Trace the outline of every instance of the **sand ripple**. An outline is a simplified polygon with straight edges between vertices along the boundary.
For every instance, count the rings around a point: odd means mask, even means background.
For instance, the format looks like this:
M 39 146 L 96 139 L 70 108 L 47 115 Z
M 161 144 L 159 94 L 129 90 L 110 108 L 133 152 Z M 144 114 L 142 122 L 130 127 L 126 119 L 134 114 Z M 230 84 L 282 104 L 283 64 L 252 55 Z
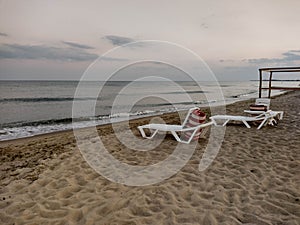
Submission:
M 0 206 L 0 224 L 7 224 L 192 224 L 260 224 L 264 225 L 283 224 L 295 225 L 300 223 L 300 179 L 299 175 L 300 167 L 299 148 L 300 144 L 299 115 L 300 95 L 295 93 L 272 99 L 272 105 L 275 109 L 286 108 L 286 115 L 277 128 L 265 127 L 261 130 L 247 129 L 242 126 L 228 126 L 225 139 L 221 150 L 211 166 L 203 172 L 198 172 L 198 164 L 203 153 L 207 140 L 201 140 L 194 154 L 185 167 L 172 177 L 158 184 L 142 187 L 131 187 L 111 182 L 99 175 L 86 163 L 78 150 L 70 133 L 57 134 L 28 140 L 18 143 L 13 142 L 1 147 L 2 158 L 1 173 Z M 166 158 L 172 151 L 176 145 L 172 137 L 167 137 L 160 146 L 149 152 L 137 152 L 126 148 L 116 141 L 110 127 L 104 127 L 102 132 L 112 154 L 124 162 L 136 165 L 150 165 Z M 241 112 L 249 103 L 245 102 L 228 107 L 229 113 Z M 132 123 L 133 128 L 145 121 L 140 120 Z M 91 146 L 93 138 L 86 132 L 87 138 L 91 139 Z M 173 122 L 177 119 L 170 117 L 169 121 Z M 137 130 L 133 129 L 137 136 Z

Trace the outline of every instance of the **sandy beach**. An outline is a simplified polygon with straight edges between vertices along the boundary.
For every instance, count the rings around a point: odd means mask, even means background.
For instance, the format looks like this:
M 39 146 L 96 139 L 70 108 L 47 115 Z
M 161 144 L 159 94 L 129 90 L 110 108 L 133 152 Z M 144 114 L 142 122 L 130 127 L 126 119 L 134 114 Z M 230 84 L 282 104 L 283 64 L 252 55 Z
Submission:
M 284 110 L 284 117 L 277 127 L 266 126 L 259 130 L 254 127 L 248 129 L 243 125 L 228 125 L 222 146 L 216 158 L 206 171 L 200 172 L 198 166 L 207 142 L 207 138 L 200 139 L 192 157 L 179 173 L 164 181 L 153 185 L 134 187 L 112 182 L 95 172 L 84 159 L 79 151 L 72 131 L 59 132 L 0 143 L 1 174 L 0 187 L 0 224 L 129 224 L 233 224 L 293 225 L 300 224 L 300 122 L 300 92 L 292 92 L 271 99 L 271 110 Z M 127 148 L 116 139 L 110 125 L 97 127 L 106 146 L 114 157 L 128 164 L 137 165 L 148 165 L 156 163 L 167 157 L 178 144 L 171 135 L 167 135 L 164 141 L 153 150 L 146 152 L 138 152 Z M 252 100 L 237 103 L 227 106 L 227 114 L 241 115 L 244 109 L 248 108 Z M 133 133 L 142 140 L 136 126 L 149 122 L 151 117 L 130 121 Z M 178 113 L 164 115 L 163 118 L 167 123 L 179 123 Z M 86 138 L 94 139 L 89 136 L 89 129 L 85 129 Z M 123 124 L 119 123 L 120 131 L 121 133 Z M 182 147 L 188 148 L 189 144 Z M 152 142 L 144 140 L 148 144 Z

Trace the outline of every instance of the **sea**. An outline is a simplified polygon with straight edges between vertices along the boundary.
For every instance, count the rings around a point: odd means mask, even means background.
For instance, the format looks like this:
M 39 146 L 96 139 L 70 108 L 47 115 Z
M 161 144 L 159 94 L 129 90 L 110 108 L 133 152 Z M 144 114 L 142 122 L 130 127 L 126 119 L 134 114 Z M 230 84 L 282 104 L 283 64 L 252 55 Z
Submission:
M 84 85 L 86 92 L 84 96 L 76 97 L 75 93 L 78 85 L 78 81 L 0 81 L 0 141 L 15 139 L 76 128 L 112 123 L 124 120 L 129 118 L 132 119 L 161 114 L 181 110 L 185 110 L 195 106 L 203 107 L 213 102 L 217 105 L 218 103 L 225 104 L 219 99 L 207 99 L 204 92 L 211 93 L 217 90 L 216 86 L 210 82 L 201 82 L 200 88 L 195 82 L 185 81 L 176 82 L 177 86 L 166 84 L 162 82 L 140 82 L 131 87 L 129 81 L 111 81 L 107 82 L 95 81 L 85 81 Z M 258 97 L 258 81 L 245 81 L 237 82 L 229 81 L 219 82 L 219 84 L 226 104 Z M 95 109 L 91 115 L 86 115 L 75 119 L 72 110 L 74 103 L 82 103 L 83 111 L 85 103 L 90 101 L 96 102 Z M 94 97 L 92 93 L 101 89 L 98 96 Z M 279 95 L 282 91 L 272 91 L 272 95 Z M 117 104 L 117 107 L 112 111 L 112 106 Z M 116 99 L 120 99 L 116 104 Z M 122 96 L 125 97 L 122 101 Z

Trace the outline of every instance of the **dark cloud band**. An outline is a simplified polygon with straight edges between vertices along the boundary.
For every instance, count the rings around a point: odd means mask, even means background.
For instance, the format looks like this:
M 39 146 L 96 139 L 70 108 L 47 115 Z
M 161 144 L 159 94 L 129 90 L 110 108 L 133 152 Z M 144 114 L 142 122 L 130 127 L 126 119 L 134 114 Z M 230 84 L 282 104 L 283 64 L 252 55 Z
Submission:
M 61 43 L 63 43 L 71 47 L 79 48 L 84 49 L 93 49 L 95 48 L 87 45 L 85 45 L 72 42 L 64 41 Z
M 0 36 L 7 37 L 8 37 L 8 34 L 1 32 L 0 31 Z
M 92 61 L 100 57 L 96 54 L 90 53 L 86 51 L 82 48 L 61 48 L 49 46 L 42 45 L 38 45 L 30 46 L 32 45 L 9 44 L 5 44 L 0 46 L 0 59 L 45 59 L 57 61 Z M 128 60 L 123 58 L 115 58 L 103 56 L 99 59 L 107 61 L 123 61 Z
M 290 51 L 282 53 L 282 56 L 284 57 L 278 58 L 264 58 L 254 59 L 250 59 L 246 60 L 250 63 L 255 64 L 274 63 L 282 63 L 287 62 L 300 61 L 300 50 L 290 50 Z
M 126 44 L 132 42 L 133 42 L 136 40 L 126 37 L 111 35 L 106 35 L 108 36 L 104 36 L 103 39 L 105 39 L 109 41 L 109 42 L 115 46 L 118 46 Z
M 61 48 L 49 46 L 40 45 L 36 45 L 32 46 L 30 45 L 8 44 L 0 46 L 0 59 L 45 59 L 63 61 L 68 61 L 72 60 L 77 61 L 84 61 L 93 60 L 99 57 L 95 54 L 89 53 L 83 50 L 83 49 Z

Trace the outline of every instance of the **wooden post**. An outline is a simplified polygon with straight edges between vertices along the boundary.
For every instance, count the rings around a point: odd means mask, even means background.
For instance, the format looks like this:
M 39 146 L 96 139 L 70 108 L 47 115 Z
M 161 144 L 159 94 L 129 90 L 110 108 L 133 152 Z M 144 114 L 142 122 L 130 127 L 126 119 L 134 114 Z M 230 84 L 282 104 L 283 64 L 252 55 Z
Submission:
M 259 84 L 259 98 L 263 97 L 261 96 L 262 94 L 262 71 L 263 70 L 259 69 L 259 75 L 260 79 Z
M 269 98 L 271 98 L 271 93 L 272 85 L 271 84 L 272 80 L 272 76 L 273 72 L 271 70 L 269 77 L 269 88 L 268 92 L 269 90 L 268 97 Z

